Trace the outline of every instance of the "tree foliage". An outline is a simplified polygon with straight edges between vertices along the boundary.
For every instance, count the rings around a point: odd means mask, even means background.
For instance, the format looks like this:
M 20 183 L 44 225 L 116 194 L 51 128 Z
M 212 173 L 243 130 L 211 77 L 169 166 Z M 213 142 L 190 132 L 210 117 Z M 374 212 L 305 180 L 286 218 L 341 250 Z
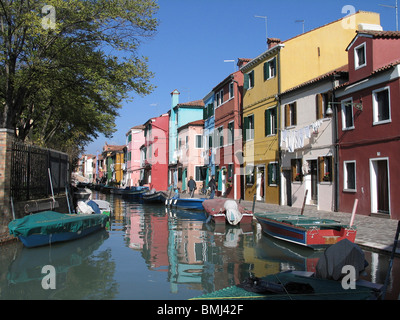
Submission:
M 0 127 L 13 129 L 21 140 L 31 140 L 40 145 L 60 149 L 66 151 L 70 148 L 81 147 L 101 133 L 109 138 L 115 130 L 115 118 L 122 103 L 133 92 L 140 95 L 147 95 L 153 90 L 150 80 L 153 75 L 148 69 L 146 58 L 137 56 L 138 47 L 143 39 L 151 37 L 155 34 L 158 22 L 154 16 L 158 7 L 154 0 L 49 0 L 45 2 L 34 0 L 0 0 Z

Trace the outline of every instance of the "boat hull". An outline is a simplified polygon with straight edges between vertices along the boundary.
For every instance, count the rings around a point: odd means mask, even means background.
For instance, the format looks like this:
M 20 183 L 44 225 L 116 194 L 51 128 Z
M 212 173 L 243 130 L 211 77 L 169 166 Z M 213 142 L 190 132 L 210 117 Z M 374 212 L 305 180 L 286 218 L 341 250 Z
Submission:
M 207 200 L 204 198 L 173 198 L 171 199 L 167 199 L 165 203 L 168 206 L 174 207 L 187 210 L 204 210 L 204 209 L 202 204 L 204 200 Z
M 299 226 L 295 226 L 288 223 L 277 221 L 273 219 L 256 215 L 256 218 L 260 224 L 264 233 L 275 238 L 301 245 L 314 249 L 323 249 L 344 239 L 347 239 L 354 243 L 356 235 L 356 229 L 344 226 L 330 227 L 318 226 L 307 228 Z
M 147 203 L 165 203 L 165 202 L 168 197 L 165 193 L 166 192 L 159 191 L 161 192 L 158 192 L 150 194 L 143 194 L 143 201 Z
M 217 224 L 224 224 L 228 223 L 226 215 L 226 211 L 224 205 L 226 200 L 230 199 L 208 199 L 202 203 L 208 217 L 213 220 Z M 240 220 L 240 224 L 251 224 L 253 220 L 253 214 L 242 206 L 238 205 L 239 210 L 242 215 L 242 219 Z
M 26 237 L 24 236 L 20 236 L 18 237 L 24 245 L 25 247 L 30 248 L 42 246 L 49 245 L 53 243 L 69 241 L 76 240 L 84 237 L 92 233 L 99 231 L 104 228 L 104 226 L 98 225 L 76 232 L 68 232 L 49 234 L 51 235 L 34 234 Z

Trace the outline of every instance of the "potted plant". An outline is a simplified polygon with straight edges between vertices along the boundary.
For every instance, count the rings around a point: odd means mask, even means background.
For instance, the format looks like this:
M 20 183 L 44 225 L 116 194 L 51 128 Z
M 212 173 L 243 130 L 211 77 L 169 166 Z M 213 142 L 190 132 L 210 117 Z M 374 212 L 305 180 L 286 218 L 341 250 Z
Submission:
M 229 177 L 226 182 L 226 184 L 225 184 L 227 188 L 228 188 L 232 187 L 233 183 L 232 182 L 232 177 Z
M 323 181 L 331 181 L 330 173 L 328 172 L 327 172 L 324 174 Z
M 295 181 L 302 181 L 302 174 L 301 173 L 297 173 L 295 177 Z

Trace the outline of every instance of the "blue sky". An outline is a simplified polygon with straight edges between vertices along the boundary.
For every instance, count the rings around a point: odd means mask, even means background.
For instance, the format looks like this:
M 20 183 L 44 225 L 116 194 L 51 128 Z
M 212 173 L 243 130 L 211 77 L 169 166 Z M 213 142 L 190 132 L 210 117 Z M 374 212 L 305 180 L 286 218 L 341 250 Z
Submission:
M 111 140 L 101 136 L 86 148 L 86 153 L 96 154 L 96 150 L 101 152 L 104 143 L 121 145 L 125 143 L 125 134 L 131 127 L 145 123 L 148 119 L 166 112 L 171 108 L 171 93 L 175 88 L 180 91 L 180 103 L 202 99 L 221 81 L 233 71 L 237 64 L 223 60 L 236 60 L 240 58 L 254 58 L 267 49 L 265 19 L 254 16 L 266 16 L 268 37 L 278 38 L 286 40 L 303 32 L 303 24 L 295 20 L 304 20 L 304 28 L 305 32 L 346 16 L 347 12 L 342 13 L 342 8 L 347 5 L 353 6 L 356 11 L 362 10 L 377 12 L 381 14 L 381 24 L 384 30 L 396 30 L 395 9 L 381 6 L 380 4 L 394 6 L 396 0 L 304 0 L 300 1 L 284 0 L 279 1 L 259 0 L 158 0 L 159 8 L 157 16 L 160 22 L 157 33 L 152 39 L 143 41 L 138 53 L 142 56 L 147 56 L 149 68 L 155 75 L 151 82 L 156 88 L 151 95 L 143 97 L 132 95 L 133 101 L 124 104 L 116 121 L 116 132 Z

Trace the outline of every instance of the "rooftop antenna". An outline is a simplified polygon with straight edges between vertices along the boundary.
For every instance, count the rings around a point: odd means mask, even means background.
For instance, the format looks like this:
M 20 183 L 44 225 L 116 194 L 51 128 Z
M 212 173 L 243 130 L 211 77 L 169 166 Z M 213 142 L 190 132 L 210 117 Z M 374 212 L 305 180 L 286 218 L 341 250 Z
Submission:
M 226 63 L 232 62 L 233 63 L 234 73 L 236 71 L 235 62 L 235 60 L 224 60 L 225 64 Z
M 398 0 L 395 1 L 395 6 L 388 5 L 378 4 L 381 6 L 385 7 L 394 8 L 396 11 L 396 31 L 398 31 Z
M 265 24 L 266 36 L 266 40 L 268 39 L 267 24 L 267 16 L 260 16 L 256 15 L 253 17 L 265 19 Z
M 302 23 L 302 33 L 304 33 L 304 28 L 305 20 L 295 20 L 296 23 Z

